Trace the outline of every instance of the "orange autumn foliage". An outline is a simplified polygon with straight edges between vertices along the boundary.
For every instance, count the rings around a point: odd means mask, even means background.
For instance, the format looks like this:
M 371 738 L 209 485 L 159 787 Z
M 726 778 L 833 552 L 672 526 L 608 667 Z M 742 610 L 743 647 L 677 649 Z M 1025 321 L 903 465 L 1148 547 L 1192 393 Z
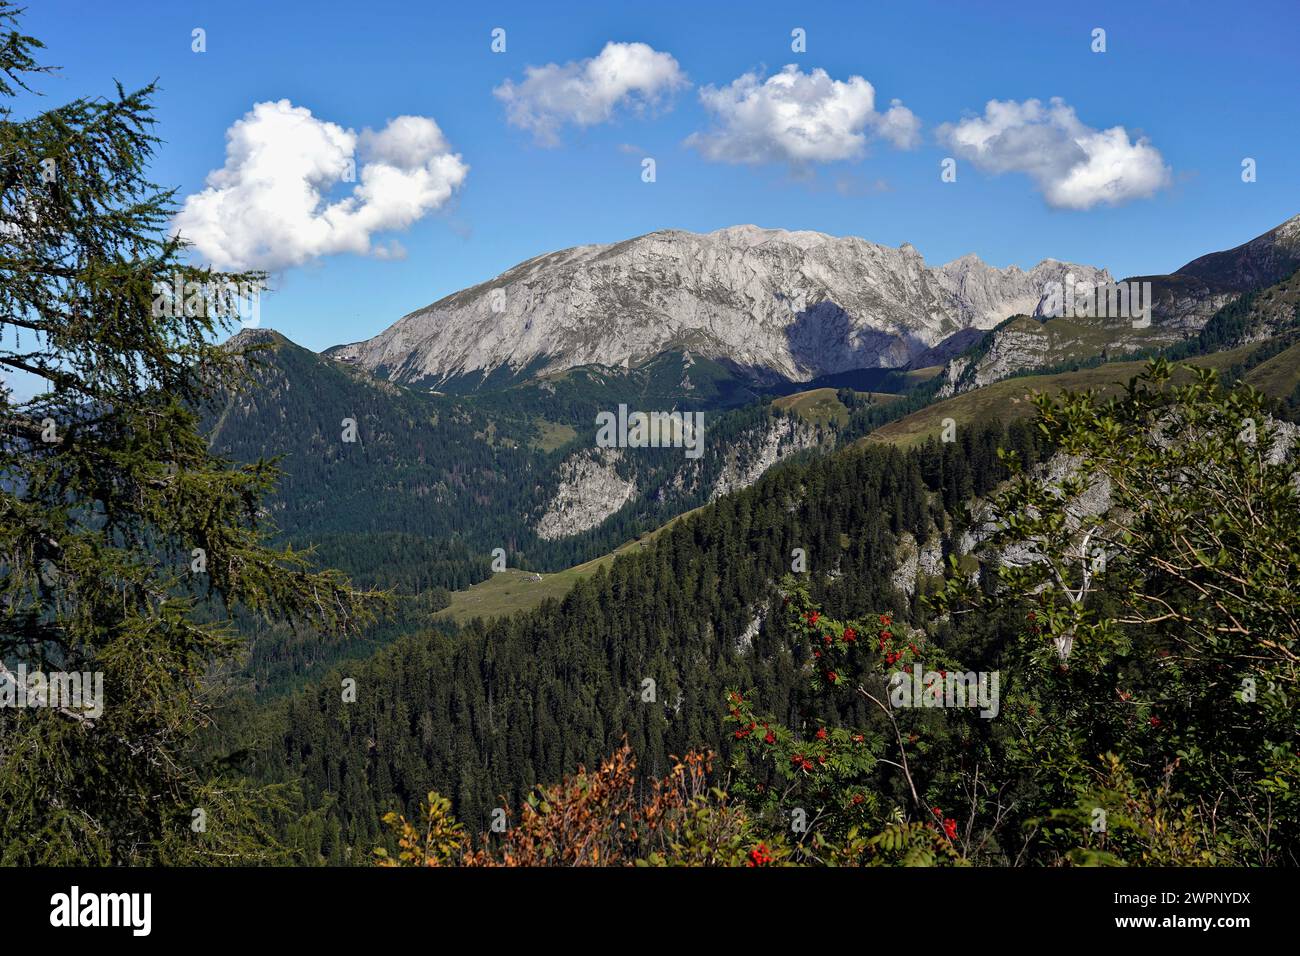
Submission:
M 399 852 L 395 859 L 379 849 L 380 866 L 504 866 L 511 867 L 665 865 L 681 863 L 700 865 L 743 865 L 751 858 L 767 864 L 785 855 L 782 848 L 762 845 L 761 853 L 753 848 L 748 821 L 741 810 L 727 806 L 725 795 L 707 785 L 713 754 L 693 751 L 674 763 L 667 776 L 649 781 L 640 795 L 634 754 L 626 741 L 593 772 L 583 767 L 557 784 L 538 787 L 519 811 L 518 821 L 501 834 L 485 834 L 476 850 L 449 814 L 450 803 L 432 792 L 426 807 L 426 825 L 423 834 L 399 814 L 384 817 L 398 837 Z

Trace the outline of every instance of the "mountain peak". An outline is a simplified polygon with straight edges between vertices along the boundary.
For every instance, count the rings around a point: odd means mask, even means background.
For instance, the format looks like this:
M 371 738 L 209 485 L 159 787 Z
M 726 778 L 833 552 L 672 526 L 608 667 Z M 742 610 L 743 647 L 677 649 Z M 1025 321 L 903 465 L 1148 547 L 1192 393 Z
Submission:
M 1175 275 L 1190 276 L 1200 280 L 1213 290 L 1238 293 L 1271 285 L 1293 272 L 1300 263 L 1300 215 L 1296 215 L 1262 234 L 1234 248 L 1202 256 L 1188 263 L 1176 271 Z
M 240 349 L 255 345 L 268 345 L 278 347 L 287 344 L 292 344 L 288 338 L 271 328 L 249 327 L 242 329 L 233 335 L 223 343 L 223 348 L 230 349 Z
M 1297 214 L 1279 225 L 1272 231 L 1277 239 L 1284 241 L 1300 241 L 1300 214 Z
M 893 248 L 856 238 L 743 224 L 703 234 L 666 229 L 608 245 L 582 245 L 534 257 L 486 283 L 459 292 L 408 315 L 370 340 L 337 347 L 326 353 L 398 381 L 440 387 L 449 380 L 504 372 L 508 378 L 594 364 L 612 367 L 638 363 L 688 340 L 695 355 L 724 362 L 760 377 L 778 376 L 797 381 L 863 368 L 900 366 L 962 328 L 988 329 L 1015 313 L 1034 313 L 1044 295 L 1044 274 L 991 268 L 972 255 L 942 268 L 931 268 L 911 242 Z M 1061 263 L 1055 269 L 1088 278 L 1105 275 L 1104 271 Z
M 770 242 L 793 245 L 803 248 L 810 248 L 837 241 L 836 237 L 824 233 L 803 230 L 795 231 L 776 228 L 766 228 L 751 224 L 746 224 L 727 227 L 705 234 L 706 238 L 715 238 L 733 244 L 743 246 L 755 246 Z

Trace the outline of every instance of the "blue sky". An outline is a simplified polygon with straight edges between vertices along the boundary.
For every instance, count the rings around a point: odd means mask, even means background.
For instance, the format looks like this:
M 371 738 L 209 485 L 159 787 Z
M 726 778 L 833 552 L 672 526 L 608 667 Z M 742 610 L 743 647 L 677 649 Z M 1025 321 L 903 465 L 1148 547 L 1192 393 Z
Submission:
M 932 265 L 973 251 L 994 265 L 1028 267 L 1046 257 L 1106 266 L 1117 276 L 1168 271 L 1205 252 L 1238 244 L 1300 212 L 1299 12 L 1292 2 L 1260 3 L 971 3 L 474 3 L 328 2 L 112 3 L 37 0 L 24 25 L 47 44 L 46 61 L 63 69 L 41 86 L 51 102 L 108 92 L 115 78 L 132 87 L 157 78 L 161 145 L 153 169 L 154 180 L 194 194 L 225 161 L 226 131 L 258 103 L 285 99 L 322 120 L 360 133 L 404 114 L 431 118 L 468 170 L 451 195 L 404 230 L 376 232 L 374 243 L 401 242 L 404 259 L 337 252 L 277 270 L 261 322 L 314 349 L 371 336 L 406 313 L 540 253 L 572 245 L 618 240 L 664 227 L 706 231 L 738 223 L 856 235 L 891 246 L 910 241 Z M 956 183 L 941 182 L 940 162 L 955 152 L 937 128 L 983 112 L 988 100 L 1047 100 L 1060 96 L 1090 131 L 1123 127 L 1126 142 L 1148 141 L 1168 171 L 1168 181 L 1127 202 L 1069 209 L 1048 202 L 1043 185 L 1024 171 L 992 172 L 960 157 Z M 860 75 L 873 85 L 878 112 L 897 99 L 920 121 L 919 142 L 905 150 L 870 132 L 853 158 L 794 163 L 772 156 L 753 164 L 722 162 L 683 142 L 692 134 L 717 128 L 720 116 L 700 103 L 701 87 L 725 88 L 747 72 L 763 82 L 788 64 L 842 83 Z M 617 102 L 607 122 L 558 127 L 558 145 L 540 145 L 531 130 L 510 124 L 495 87 L 524 81 L 525 67 L 592 59 L 609 42 L 642 43 L 672 58 L 688 83 L 641 112 Z M 1257 182 L 1241 182 L 1242 157 L 1257 160 Z M 506 29 L 506 53 L 491 52 L 491 30 Z M 191 52 L 191 30 L 206 30 L 207 52 Z M 807 51 L 791 52 L 791 29 L 806 30 Z M 656 159 L 656 182 L 642 182 L 642 157 Z M 1095 27 L 1106 29 L 1106 53 L 1090 51 Z

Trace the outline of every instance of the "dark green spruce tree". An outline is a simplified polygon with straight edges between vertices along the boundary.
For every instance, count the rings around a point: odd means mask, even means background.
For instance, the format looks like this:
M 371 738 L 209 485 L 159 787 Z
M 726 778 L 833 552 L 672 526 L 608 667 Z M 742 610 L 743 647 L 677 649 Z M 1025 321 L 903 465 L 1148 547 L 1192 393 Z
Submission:
M 174 196 L 145 179 L 154 137 L 149 88 L 40 110 L 35 85 L 48 70 L 35 59 L 43 44 L 21 33 L 17 7 L 0 1 L 0 366 L 6 373 L 0 388 L 0 703 L 0 864 L 137 864 L 257 861 L 272 853 L 258 825 L 260 794 L 238 783 L 239 775 L 195 760 L 191 744 L 212 717 L 222 678 L 242 650 L 228 622 L 231 609 L 325 629 L 354 629 L 367 623 L 384 595 L 358 591 L 338 572 L 314 570 L 304 554 L 272 548 L 260 502 L 276 481 L 273 462 L 238 466 L 212 455 L 197 423 L 204 404 L 246 386 L 247 359 L 214 343 L 237 324 L 232 289 L 260 288 L 262 276 L 218 274 L 185 266 L 183 244 L 166 233 Z M 179 278 L 190 293 L 181 309 L 159 294 Z

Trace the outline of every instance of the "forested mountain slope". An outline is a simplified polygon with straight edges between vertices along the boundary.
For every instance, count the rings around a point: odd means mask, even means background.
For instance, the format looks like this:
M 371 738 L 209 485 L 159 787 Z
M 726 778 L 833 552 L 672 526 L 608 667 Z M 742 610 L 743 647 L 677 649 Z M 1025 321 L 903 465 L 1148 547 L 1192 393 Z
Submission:
M 795 548 L 804 549 L 815 595 L 840 614 L 887 606 L 907 618 L 914 611 L 890 583 L 901 536 L 928 537 L 935 528 L 960 525 L 964 498 L 987 491 L 1006 474 L 993 452 L 1004 432 L 992 425 L 963 431 L 959 442 L 908 453 L 874 447 L 774 469 L 754 484 L 678 522 L 645 548 L 624 554 L 559 600 L 509 618 L 470 625 L 455 636 L 415 634 L 262 713 L 259 733 L 268 744 L 256 771 L 266 779 L 302 779 L 308 805 L 327 810 L 311 833 L 298 834 L 309 852 L 331 858 L 377 839 L 379 814 L 398 806 L 409 809 L 431 788 L 450 794 L 465 822 L 484 827 L 501 794 L 515 805 L 532 783 L 557 779 L 580 762 L 592 763 L 626 734 L 647 770 L 666 769 L 669 755 L 700 744 L 728 752 L 718 713 L 725 687 L 753 686 L 793 721 L 798 717 L 804 682 L 779 633 L 764 625 L 774 582 L 791 569 Z M 1032 430 L 1016 425 L 1008 440 L 1032 460 L 1038 453 Z M 357 703 L 343 703 L 339 690 L 344 677 L 356 680 Z
M 351 636 L 342 644 L 312 633 L 295 634 L 282 627 L 265 634 L 254 621 L 242 621 L 253 638 L 249 675 L 258 694 L 296 682 L 335 659 L 369 653 L 446 605 L 449 593 L 483 581 L 493 573 L 494 551 L 508 567 L 550 573 L 599 557 L 730 490 L 746 486 L 776 462 L 833 447 L 839 423 L 816 420 L 761 400 L 728 407 L 717 390 L 702 396 L 703 437 L 698 458 L 678 447 L 596 448 L 596 415 L 632 401 L 634 409 L 670 409 L 681 390 L 682 356 L 666 356 L 635 370 L 577 369 L 554 378 L 471 398 L 427 394 L 392 385 L 312 353 L 269 330 L 245 330 L 229 346 L 242 351 L 255 386 L 210 410 L 206 425 L 213 452 L 240 462 L 273 457 L 284 474 L 269 502 L 269 516 L 286 542 L 316 549 L 319 558 L 371 586 L 393 588 L 399 597 L 396 623 L 380 626 L 363 642 Z M 713 373 L 708 363 L 690 359 L 689 371 L 706 383 Z
M 655 368 L 629 374 L 583 369 L 553 380 L 469 400 L 421 393 L 376 380 L 297 346 L 272 331 L 249 330 L 234 339 L 231 347 L 244 349 L 256 387 L 226 403 L 209 417 L 212 449 L 242 462 L 274 456 L 284 473 L 271 514 L 289 540 L 405 533 L 445 542 L 463 541 L 482 555 L 503 547 L 515 565 L 556 569 L 594 557 L 714 496 L 721 480 L 725 488 L 752 479 L 765 457 L 774 460 L 832 439 L 813 424 L 751 399 L 740 408 L 707 403 L 700 457 L 683 455 L 681 447 L 596 450 L 597 414 L 628 404 L 632 410 L 691 409 L 675 404 L 676 378 L 660 384 Z M 576 483 L 592 458 L 600 458 L 617 480 L 635 485 L 635 495 L 583 522 L 547 521 L 565 487 Z M 466 578 L 460 566 L 433 575 L 434 583 L 459 586 Z M 356 574 L 370 570 L 359 565 L 348 568 Z
M 958 654 L 968 667 L 998 667 L 998 633 L 1016 625 L 997 619 L 964 618 L 959 629 L 931 619 L 920 600 L 941 585 L 940 571 L 949 557 L 970 572 L 981 560 L 969 551 L 970 501 L 988 494 L 1008 475 L 996 449 L 1010 448 L 1029 466 L 1050 452 L 1005 398 L 958 424 L 951 443 L 928 433 L 906 451 L 876 439 L 832 456 L 778 465 L 751 487 L 725 496 L 579 577 L 565 596 L 508 617 L 471 622 L 457 633 L 424 631 L 404 637 L 366 661 L 347 664 L 302 693 L 245 716 L 262 742 L 254 772 L 263 780 L 300 781 L 307 805 L 321 811 L 289 835 L 306 859 L 352 860 L 380 836 L 378 820 L 390 808 L 410 812 L 430 788 L 451 795 L 458 816 L 473 828 L 486 829 L 493 807 L 518 804 L 535 783 L 557 780 L 580 763 L 591 764 L 626 736 L 649 774 L 664 772 L 670 756 L 701 745 L 727 756 L 733 743 L 719 719 L 726 689 L 748 687 L 786 724 L 801 728 L 811 705 L 800 660 L 773 599 L 779 579 L 804 566 L 811 598 L 837 619 L 887 610 L 903 633 L 925 624 L 942 653 Z M 1206 359 L 1235 379 L 1262 369 L 1279 381 L 1294 382 L 1293 348 L 1277 339 Z M 1037 383 L 1031 376 L 995 385 L 1027 391 Z M 1128 366 L 1104 367 L 1090 371 L 1119 381 Z M 355 680 L 356 702 L 343 701 L 344 680 Z M 855 702 L 841 719 L 867 720 Z M 882 769 L 882 792 L 897 783 Z M 978 391 L 933 407 L 971 399 Z M 995 420 L 1009 411 L 1007 429 Z

